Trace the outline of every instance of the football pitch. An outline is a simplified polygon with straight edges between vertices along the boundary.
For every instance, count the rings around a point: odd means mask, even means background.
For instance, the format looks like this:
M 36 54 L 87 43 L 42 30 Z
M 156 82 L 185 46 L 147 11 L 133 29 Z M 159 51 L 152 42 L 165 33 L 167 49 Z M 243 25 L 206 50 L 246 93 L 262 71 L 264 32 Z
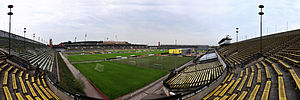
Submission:
M 148 57 L 138 58 L 134 60 L 138 63 L 134 64 L 127 64 L 133 60 L 133 59 L 114 61 L 97 62 L 91 63 L 81 63 L 73 64 L 80 72 L 90 80 L 106 95 L 111 99 L 113 99 L 124 95 L 134 91 L 147 85 L 156 80 L 169 73 L 169 71 L 167 70 L 173 69 L 175 65 L 177 66 L 176 67 L 180 66 L 191 60 L 193 58 L 187 57 L 164 56 L 152 56 Z M 175 63 L 174 65 L 174 60 L 177 60 L 176 65 Z
M 145 67 L 154 69 L 165 70 L 171 70 L 175 68 L 175 67 L 177 68 L 181 66 L 191 60 L 193 59 L 190 57 L 184 57 L 168 56 L 149 56 L 151 57 L 146 57 L 135 59 L 116 60 L 113 62 L 116 62 L 124 64 L 132 65 L 141 67 Z
M 121 96 L 126 94 L 143 87 L 148 84 L 149 84 L 154 81 L 167 74 L 168 72 L 169 71 L 161 70 L 157 70 L 148 68 L 140 67 L 125 64 L 115 63 L 117 62 L 106 61 L 108 62 L 87 63 L 73 64 L 75 67 L 95 85 L 106 95 L 111 99 L 113 99 Z
M 115 58 L 116 56 L 129 57 L 131 56 L 129 55 L 134 55 L 138 56 L 152 54 L 159 54 L 167 52 L 168 51 L 149 51 L 147 52 L 141 52 L 125 53 L 119 53 L 103 54 L 97 54 L 81 55 L 67 55 L 68 60 L 72 62 L 84 61 L 88 61 L 103 60 L 107 58 Z

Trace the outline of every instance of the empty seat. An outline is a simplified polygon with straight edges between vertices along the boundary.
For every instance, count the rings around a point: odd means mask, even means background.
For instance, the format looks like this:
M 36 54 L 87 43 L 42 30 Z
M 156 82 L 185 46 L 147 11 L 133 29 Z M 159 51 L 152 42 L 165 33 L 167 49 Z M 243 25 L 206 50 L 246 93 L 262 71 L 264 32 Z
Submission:
M 279 95 L 279 100 L 287 100 L 285 90 L 283 78 L 282 76 L 278 76 L 278 95 L 279 93 L 278 97 Z
M 271 85 L 271 81 L 267 81 L 265 87 L 263 91 L 263 93 L 261 97 L 261 100 L 269 100 L 269 96 Z

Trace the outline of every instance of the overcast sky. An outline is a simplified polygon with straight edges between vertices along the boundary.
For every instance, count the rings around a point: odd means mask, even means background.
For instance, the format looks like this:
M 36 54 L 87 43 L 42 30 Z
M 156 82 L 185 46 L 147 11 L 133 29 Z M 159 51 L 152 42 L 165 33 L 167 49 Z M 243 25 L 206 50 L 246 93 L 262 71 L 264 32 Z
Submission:
M 84 41 L 85 34 L 87 34 L 87 40 L 112 40 L 127 41 L 131 43 L 139 43 L 152 45 L 156 45 L 159 41 L 163 44 L 174 44 L 176 39 L 179 44 L 193 44 L 216 45 L 219 40 L 229 34 L 235 42 L 235 28 L 239 26 L 240 30 L 239 40 L 243 40 L 259 36 L 259 18 L 258 13 L 259 11 L 258 4 L 265 4 L 264 13 L 264 31 L 263 35 L 271 34 L 278 32 L 300 28 L 300 0 L 0 0 L 0 30 L 8 31 L 8 10 L 7 5 L 14 4 L 12 20 L 12 33 L 23 36 L 23 28 L 26 27 L 27 31 L 26 37 L 32 38 L 32 33 L 36 33 L 36 37 L 40 37 L 46 39 L 52 38 L 54 43 L 59 43 L 65 41 L 73 41 L 76 36 L 78 41 Z

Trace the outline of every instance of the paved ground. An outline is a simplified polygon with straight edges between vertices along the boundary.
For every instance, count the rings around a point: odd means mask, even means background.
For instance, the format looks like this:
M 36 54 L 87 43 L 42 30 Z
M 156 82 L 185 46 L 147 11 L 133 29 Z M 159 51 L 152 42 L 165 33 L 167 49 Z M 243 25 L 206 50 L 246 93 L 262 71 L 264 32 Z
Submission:
M 102 97 L 97 91 L 88 81 L 79 71 L 79 70 L 76 69 L 67 59 L 61 52 L 59 53 L 64 61 L 68 67 L 69 69 L 72 73 L 75 78 L 80 79 L 83 81 L 85 86 L 84 91 L 87 96 L 96 98 L 103 99 Z

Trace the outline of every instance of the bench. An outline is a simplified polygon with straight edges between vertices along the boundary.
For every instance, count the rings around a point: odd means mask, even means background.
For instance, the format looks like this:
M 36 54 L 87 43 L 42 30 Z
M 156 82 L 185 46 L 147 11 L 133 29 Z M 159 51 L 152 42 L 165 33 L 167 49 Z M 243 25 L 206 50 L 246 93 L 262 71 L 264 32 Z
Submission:
M 279 93 L 278 97 L 279 95 L 279 100 L 287 100 L 285 90 L 283 78 L 282 76 L 278 76 L 278 95 Z
M 27 80 L 26 82 L 29 89 L 33 97 L 36 97 L 37 95 L 31 85 L 29 81 Z
M 16 74 L 18 70 L 18 68 L 16 68 L 13 72 L 13 74 Z
M 231 74 L 231 75 L 227 81 L 228 82 L 230 82 L 232 78 L 234 75 L 235 74 Z
M 246 81 L 248 76 L 244 76 L 244 77 L 241 83 L 237 89 L 238 92 L 239 90 L 239 93 L 242 89 Z
M 271 78 L 271 77 L 268 67 L 265 63 L 264 61 L 260 62 L 264 65 L 267 78 L 269 81 Z
M 19 77 L 20 84 L 23 92 L 25 94 L 27 94 L 27 90 L 23 81 L 22 77 Z
M 31 82 L 34 83 L 35 81 L 34 76 L 31 77 Z
M 241 95 L 236 99 L 238 100 L 244 100 L 248 92 L 247 91 L 243 91 Z
M 214 95 L 214 96 L 218 96 L 224 88 L 227 88 L 225 87 L 229 84 L 225 83 Z
M 25 77 L 26 82 L 29 78 L 29 74 L 27 73 Z
M 216 97 L 212 100 L 220 100 L 220 98 L 218 97 Z
M 8 77 L 8 72 L 6 70 L 5 73 L 3 82 L 3 86 L 6 86 L 7 85 Z
M 243 77 L 243 73 L 244 71 L 243 69 L 240 73 L 240 76 L 238 77 L 242 78 Z
M 284 62 L 280 60 L 277 61 L 287 69 L 291 69 L 291 66 L 290 66 Z
M 37 91 L 40 96 L 41 96 L 43 100 L 49 100 L 47 98 L 39 88 L 34 82 L 33 85 Z
M 26 95 L 27 100 L 34 100 L 30 95 Z
M 219 95 L 221 97 L 225 95 L 225 94 L 228 90 L 233 84 L 235 81 L 236 80 L 232 80 L 227 86 Z
M 228 94 L 232 94 L 239 83 L 242 79 L 243 78 L 238 78 L 238 79 L 231 88 L 228 92 Z
M 13 90 L 17 90 L 18 88 L 16 83 L 16 79 L 15 74 L 12 74 L 12 80 Z
M 39 97 L 35 97 L 35 100 L 43 100 Z
M 251 87 L 253 81 L 254 75 L 254 73 L 251 73 L 251 74 L 246 87 L 248 88 L 252 88 Z
M 283 74 L 282 73 L 275 64 L 272 64 L 272 66 L 278 76 L 282 76 Z
M 263 91 L 263 93 L 261 97 L 261 100 L 269 100 L 269 96 L 271 85 L 271 81 L 267 81 L 265 87 Z
M 289 71 L 295 83 L 298 90 L 300 90 L 300 80 L 298 76 L 294 70 L 292 69 L 289 70 Z
M 49 88 L 45 88 L 56 100 L 60 100 L 57 95 L 52 92 Z
M 230 100 L 235 100 L 235 99 L 237 96 L 237 94 L 233 94 L 227 99 Z
M 254 66 L 251 66 L 251 72 L 252 74 L 255 70 L 254 71 Z
M 7 86 L 3 86 L 4 93 L 6 98 L 6 100 L 13 100 L 9 90 Z
M 203 100 L 207 100 L 217 92 L 222 86 L 220 85 L 211 92 L 203 98 Z
M 259 92 L 260 85 L 256 85 L 252 92 L 251 93 L 248 99 L 249 100 L 255 100 L 258 90 Z
M 19 77 L 22 77 L 23 75 L 23 71 L 21 71 L 19 75 Z
M 24 99 L 20 93 L 16 93 L 17 99 L 20 100 L 24 100 Z
M 261 84 L 261 69 L 258 70 L 257 80 L 257 84 Z
M 44 79 L 42 79 L 43 86 L 46 87 L 47 87 L 47 85 Z
M 224 96 L 219 100 L 228 100 L 226 99 L 230 96 L 224 95 L 226 96 Z
M 50 99 L 54 98 L 47 92 L 43 86 L 39 86 L 41 90 L 42 90 L 45 95 L 46 93 L 46 96 Z
M 256 63 L 256 65 L 257 69 L 261 69 L 261 68 L 260 64 Z
M 247 76 L 249 71 L 247 66 L 246 69 L 245 75 Z

